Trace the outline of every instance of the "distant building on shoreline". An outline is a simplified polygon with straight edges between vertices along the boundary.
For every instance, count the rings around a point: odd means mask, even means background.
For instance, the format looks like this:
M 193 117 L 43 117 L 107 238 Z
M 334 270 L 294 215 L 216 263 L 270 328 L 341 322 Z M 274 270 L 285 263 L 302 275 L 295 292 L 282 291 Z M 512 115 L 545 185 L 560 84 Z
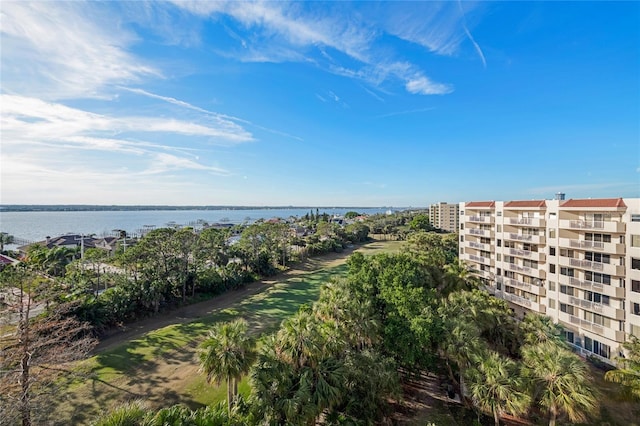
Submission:
M 467 263 L 491 294 L 507 301 L 514 311 L 521 316 L 528 312 L 547 315 L 564 327 L 566 340 L 582 355 L 592 355 L 608 363 L 623 352 L 621 345 L 631 335 L 640 336 L 640 198 L 584 199 L 564 199 L 564 194 L 557 194 L 554 200 L 505 201 L 477 201 L 460 203 L 460 259 Z
M 441 202 L 436 204 L 432 204 L 429 208 L 429 221 L 432 226 L 450 232 L 457 232 L 459 227 L 459 203 L 452 204 L 444 202 Z

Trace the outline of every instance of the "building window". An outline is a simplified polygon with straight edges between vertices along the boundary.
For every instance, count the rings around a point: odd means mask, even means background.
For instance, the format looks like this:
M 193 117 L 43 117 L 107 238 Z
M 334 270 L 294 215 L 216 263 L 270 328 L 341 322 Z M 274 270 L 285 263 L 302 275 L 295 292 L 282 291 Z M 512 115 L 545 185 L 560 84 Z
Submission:
M 460 229 L 463 230 L 464 230 L 464 224 L 460 224 Z
M 593 343 L 593 353 L 594 353 L 601 356 L 605 358 L 610 358 L 610 347 L 607 345 L 594 340 Z
M 631 304 L 632 310 L 632 314 L 640 316 L 640 303 L 633 303 Z
M 460 241 L 463 242 L 464 242 L 464 237 L 462 234 L 460 237 Z
M 554 299 L 550 299 L 549 302 L 549 307 L 550 309 L 554 309 L 556 308 L 555 304 L 555 300 Z
M 502 246 L 502 241 L 503 240 L 499 239 L 497 241 L 497 246 L 500 247 Z
M 555 256 L 556 254 L 556 248 L 554 247 L 550 247 L 549 250 L 549 255 L 551 256 Z
M 640 270 L 640 259 L 634 258 L 632 258 L 631 261 L 631 268 L 635 270 Z
M 574 343 L 574 333 L 570 331 L 564 331 L 565 339 L 566 341 L 570 343 Z
M 632 284 L 631 289 L 632 292 L 636 292 L 640 293 L 640 281 L 636 280 L 632 280 Z
M 608 254 L 597 253 L 591 252 L 586 252 L 585 255 L 585 259 L 591 261 L 608 264 L 610 263 L 610 255 Z M 640 268 L 640 259 L 639 261 L 639 270 Z
M 501 254 L 499 253 L 496 254 L 496 259 L 497 261 L 501 261 Z
M 549 238 L 556 238 L 556 230 L 554 229 L 550 229 L 549 232 Z
M 634 222 L 640 222 L 640 214 L 632 214 L 631 217 L 631 221 Z
M 555 291 L 556 289 L 556 283 L 552 281 L 549 281 L 549 290 L 551 291 Z
M 556 273 L 556 266 L 555 264 L 551 264 L 550 263 L 549 268 L 550 273 Z
M 562 267 L 560 269 L 560 274 L 563 275 L 571 277 L 574 277 L 574 268 Z
M 497 225 L 497 232 L 502 232 L 502 228 L 501 225 Z
M 499 211 L 495 214 L 499 217 L 503 216 L 502 215 L 502 212 L 500 211 Z

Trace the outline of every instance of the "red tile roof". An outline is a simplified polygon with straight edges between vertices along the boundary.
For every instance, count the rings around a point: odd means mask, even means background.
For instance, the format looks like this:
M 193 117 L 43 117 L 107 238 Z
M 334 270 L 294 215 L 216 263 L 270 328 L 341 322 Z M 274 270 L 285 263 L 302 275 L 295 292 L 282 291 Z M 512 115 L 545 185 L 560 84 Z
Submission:
M 506 203 L 505 203 L 504 207 L 506 208 L 527 207 L 546 207 L 546 203 L 545 200 L 528 200 L 523 201 L 510 201 Z
M 10 257 L 3 255 L 0 254 L 0 264 L 7 265 L 19 262 L 19 261 Z
M 491 208 L 495 207 L 495 202 L 493 201 L 480 201 L 478 202 L 469 202 L 465 203 L 466 208 L 467 207 L 491 207 Z
M 570 199 L 560 205 L 563 208 L 571 207 L 592 208 L 623 208 L 627 207 L 622 198 L 609 198 L 605 199 Z

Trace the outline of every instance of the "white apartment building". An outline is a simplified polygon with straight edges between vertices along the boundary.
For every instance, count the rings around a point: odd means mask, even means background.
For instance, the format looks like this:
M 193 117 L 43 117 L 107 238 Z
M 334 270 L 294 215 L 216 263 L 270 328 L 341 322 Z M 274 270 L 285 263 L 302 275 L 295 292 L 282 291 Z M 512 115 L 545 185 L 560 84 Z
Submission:
M 437 228 L 451 232 L 457 232 L 459 225 L 459 204 L 455 203 L 451 204 L 445 202 L 441 202 L 436 204 L 432 204 L 429 208 L 429 220 L 431 225 Z
M 640 198 L 616 198 L 612 199 L 591 199 L 460 202 L 460 258 L 472 268 L 490 293 L 507 301 L 518 315 L 531 312 L 547 315 L 564 327 L 567 340 L 583 355 L 594 355 L 609 363 L 622 352 L 621 345 L 630 333 L 640 337 Z

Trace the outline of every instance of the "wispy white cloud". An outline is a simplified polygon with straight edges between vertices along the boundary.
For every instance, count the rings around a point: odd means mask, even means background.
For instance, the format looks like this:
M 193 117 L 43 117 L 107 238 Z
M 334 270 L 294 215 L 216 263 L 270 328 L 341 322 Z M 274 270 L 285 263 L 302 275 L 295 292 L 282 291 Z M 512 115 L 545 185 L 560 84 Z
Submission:
M 242 128 L 234 123 L 237 122 L 250 126 L 275 134 L 302 141 L 303 139 L 297 136 L 293 135 L 277 130 L 258 125 L 247 120 L 232 116 L 211 111 L 171 97 L 155 94 L 139 88 L 120 87 L 124 90 L 140 95 L 159 100 L 191 110 L 202 113 L 214 119 L 219 127 L 232 129 L 239 132 L 243 132 Z
M 253 140 L 252 135 L 240 126 L 233 122 L 220 120 L 217 126 L 206 126 L 201 124 L 173 119 L 150 117 L 131 116 L 127 117 L 111 117 L 68 107 L 62 104 L 48 102 L 35 98 L 2 94 L 0 98 L 2 107 L 3 141 L 49 138 L 53 140 L 62 140 L 71 136 L 94 134 L 117 134 L 125 132 L 162 132 L 209 137 L 209 141 L 215 143 L 231 143 L 247 142 Z
M 417 75 L 415 78 L 408 80 L 405 86 L 408 92 L 416 94 L 431 95 L 439 95 L 451 93 L 453 89 L 451 85 L 444 84 L 431 81 L 428 77 L 422 75 Z
M 372 86 L 379 86 L 390 80 L 400 80 L 407 91 L 415 94 L 428 95 L 452 93 L 453 85 L 436 82 L 417 66 L 400 59 L 392 59 L 397 55 L 381 41 L 386 33 L 410 42 L 420 44 L 434 54 L 450 55 L 456 52 L 461 42 L 468 35 L 472 42 L 479 48 L 466 28 L 464 17 L 456 5 L 447 3 L 384 3 L 375 8 L 358 9 L 356 5 L 342 3 L 329 8 L 325 4 L 274 2 L 218 2 L 204 5 L 199 2 L 174 1 L 175 6 L 204 17 L 221 14 L 229 15 L 255 35 L 238 52 L 219 52 L 243 61 L 272 62 L 286 61 L 313 62 L 318 66 L 335 74 L 364 81 Z M 343 65 L 330 53 L 330 49 L 348 56 L 350 65 Z M 420 8 L 419 14 L 414 10 Z
M 463 9 L 462 2 L 459 0 L 458 1 L 459 8 L 462 16 L 462 26 L 464 30 L 466 35 L 473 45 L 485 68 L 487 65 L 485 57 L 483 52 L 481 48 L 472 35 L 468 28 L 466 20 L 465 13 Z
M 376 116 L 376 118 L 383 118 L 401 115 L 413 114 L 418 113 L 424 112 L 431 111 L 435 109 L 434 107 L 427 107 L 425 108 L 420 108 L 416 109 L 408 110 L 393 112 Z
M 74 2 L 27 2 L 9 1 L 3 2 L 1 14 L 2 73 L 3 89 L 6 93 L 19 93 L 25 95 L 35 95 L 47 99 L 102 97 L 111 97 L 105 90 L 108 85 L 135 82 L 147 76 L 161 77 L 161 73 L 152 66 L 142 62 L 127 50 L 135 41 L 135 35 L 120 26 L 118 20 L 110 14 L 108 10 L 94 3 Z M 25 62 L 29 64 L 28 71 L 24 66 Z
M 253 141 L 252 135 L 238 124 L 221 119 L 216 126 L 165 118 L 139 116 L 117 117 L 94 113 L 30 97 L 2 94 L 0 98 L 1 111 L 0 122 L 1 127 L 3 199 L 24 200 L 23 192 L 30 195 L 32 200 L 47 200 L 49 195 L 34 187 L 38 184 L 59 194 L 62 188 L 75 188 L 89 199 L 96 198 L 86 190 L 93 184 L 95 191 L 102 190 L 111 193 L 105 182 L 137 185 L 145 191 L 155 184 L 146 177 L 162 175 L 163 183 L 181 180 L 185 173 L 192 172 L 216 176 L 228 176 L 232 173 L 211 161 L 211 145 L 225 145 Z M 145 137 L 163 140 L 169 135 L 178 134 L 189 139 L 189 148 L 177 143 L 161 143 L 144 141 Z M 198 150 L 208 152 L 207 160 L 199 159 Z M 120 175 L 128 176 L 126 180 L 120 179 Z

